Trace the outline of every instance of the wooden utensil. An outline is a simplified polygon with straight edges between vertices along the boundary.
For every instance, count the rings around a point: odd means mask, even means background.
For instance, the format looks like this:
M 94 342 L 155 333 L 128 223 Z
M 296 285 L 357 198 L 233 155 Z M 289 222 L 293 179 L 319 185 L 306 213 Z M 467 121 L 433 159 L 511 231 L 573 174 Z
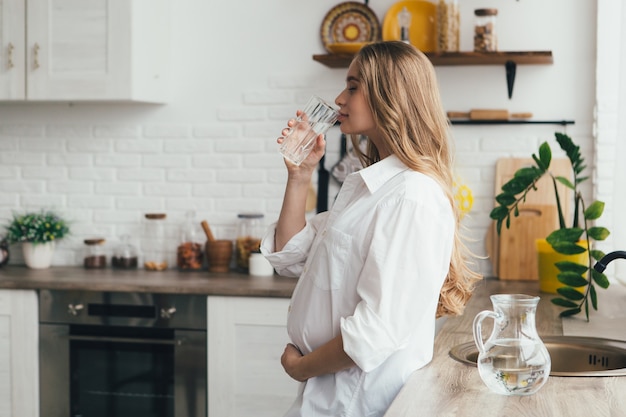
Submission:
M 204 219 L 201 223 L 201 225 L 207 237 L 207 240 L 214 243 L 215 239 L 209 226 L 208 222 L 205 220 Z
M 505 109 L 473 109 L 468 112 L 448 111 L 447 115 L 449 119 L 459 119 L 482 120 L 498 120 L 521 119 L 525 119 L 532 118 L 533 114 L 529 112 L 513 113 L 509 113 L 509 111 Z
M 558 218 L 555 205 L 536 205 L 524 204 L 517 217 L 512 217 L 509 229 L 503 226 L 499 240 L 499 254 L 498 275 L 501 280 L 538 280 L 538 268 L 536 244 L 536 239 L 544 238 L 558 227 Z
M 205 249 L 209 267 L 208 266 L 209 272 L 229 272 L 233 249 L 233 242 L 229 240 L 210 240 L 205 243 Z
M 496 164 L 496 174 L 494 184 L 494 189 L 495 195 L 500 194 L 502 185 L 511 179 L 516 171 L 520 168 L 526 166 L 530 166 L 535 162 L 530 158 L 500 158 Z M 554 213 L 557 212 L 553 186 L 552 182 L 547 176 L 538 182 L 536 191 L 528 194 L 526 201 L 519 207 L 525 207 L 525 205 L 536 206 L 551 206 Z M 503 249 L 506 253 L 510 253 L 507 247 L 501 249 L 500 238 L 497 233 L 494 222 L 492 221 L 487 231 L 485 242 L 486 251 L 491 262 L 494 275 L 503 279 L 507 279 L 500 276 L 500 266 L 501 262 L 507 262 L 507 259 L 501 260 L 500 253 Z M 564 158 L 554 158 L 551 164 L 551 171 L 556 176 L 571 177 L 571 165 L 568 159 Z M 571 191 L 558 182 L 559 193 L 563 197 L 561 203 L 563 208 L 563 212 L 566 218 L 570 217 L 572 198 Z M 536 274 L 536 268 L 531 270 L 524 268 L 523 274 Z M 557 224 L 550 232 L 558 228 Z M 503 225 L 502 232 L 507 228 Z M 509 245 L 505 241 L 504 246 Z M 545 238 L 547 234 L 540 237 Z

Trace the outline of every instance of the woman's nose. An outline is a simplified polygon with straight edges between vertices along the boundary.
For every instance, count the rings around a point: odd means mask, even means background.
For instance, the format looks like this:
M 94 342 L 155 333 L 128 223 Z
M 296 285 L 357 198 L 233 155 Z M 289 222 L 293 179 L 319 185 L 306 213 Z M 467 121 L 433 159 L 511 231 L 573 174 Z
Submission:
M 343 92 L 342 92 L 336 97 L 335 102 L 335 104 L 341 107 L 343 105 L 344 101 L 342 99 Z

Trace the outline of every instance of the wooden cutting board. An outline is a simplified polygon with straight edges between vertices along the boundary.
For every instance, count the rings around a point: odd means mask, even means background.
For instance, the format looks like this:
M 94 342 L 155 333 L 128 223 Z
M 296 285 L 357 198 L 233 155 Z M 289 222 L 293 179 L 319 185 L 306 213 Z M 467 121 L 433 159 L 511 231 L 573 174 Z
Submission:
M 511 223 L 508 229 L 503 227 L 499 240 L 499 251 L 498 278 L 505 280 L 538 280 L 537 254 L 535 240 L 544 238 L 558 227 L 558 218 L 556 207 L 551 205 L 537 205 L 525 204 L 517 217 L 511 218 Z
M 501 275 L 500 265 L 518 262 L 513 258 L 509 259 L 513 250 L 509 249 L 510 244 L 519 246 L 522 238 L 501 242 L 495 227 L 495 222 L 492 221 L 486 235 L 485 244 L 488 256 L 491 259 L 493 274 L 502 279 L 537 279 L 536 262 L 528 267 L 521 265 L 519 272 L 515 274 L 509 273 L 506 266 L 502 271 L 507 277 Z M 532 208 L 537 206 L 544 207 L 551 207 L 557 222 L 549 231 L 539 238 L 545 238 L 547 234 L 558 227 L 558 215 L 556 209 L 556 203 L 552 181 L 549 177 L 544 177 L 539 182 L 536 190 L 531 191 L 527 196 L 526 202 L 519 206 Z M 500 158 L 496 164 L 496 172 L 494 184 L 494 191 L 496 195 L 500 193 L 502 185 L 511 179 L 518 169 L 525 166 L 531 166 L 533 162 L 532 158 Z M 551 170 L 555 175 L 571 178 L 571 166 L 569 160 L 565 158 L 554 158 L 551 164 Z M 572 192 L 559 182 L 558 187 L 562 200 L 563 209 L 566 219 L 569 219 L 573 200 Z M 520 221 L 527 223 L 527 227 L 533 227 L 535 231 L 541 230 L 550 221 L 549 217 L 553 214 L 547 214 L 535 218 L 525 218 Z M 535 247 L 534 238 L 527 236 L 522 239 L 532 240 L 531 244 L 526 242 L 524 248 Z M 512 218 L 511 227 L 513 227 L 516 219 Z M 542 207 L 542 214 L 548 212 Z M 501 232 L 506 233 L 504 225 Z M 501 253 L 504 253 L 504 259 L 502 259 Z

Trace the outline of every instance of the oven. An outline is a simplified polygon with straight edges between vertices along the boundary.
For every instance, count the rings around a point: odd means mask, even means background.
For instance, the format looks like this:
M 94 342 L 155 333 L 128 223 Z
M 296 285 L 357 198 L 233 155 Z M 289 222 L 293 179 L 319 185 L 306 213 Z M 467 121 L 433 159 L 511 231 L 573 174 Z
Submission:
M 40 417 L 207 417 L 207 321 L 206 296 L 195 295 L 45 290 L 39 290 Z

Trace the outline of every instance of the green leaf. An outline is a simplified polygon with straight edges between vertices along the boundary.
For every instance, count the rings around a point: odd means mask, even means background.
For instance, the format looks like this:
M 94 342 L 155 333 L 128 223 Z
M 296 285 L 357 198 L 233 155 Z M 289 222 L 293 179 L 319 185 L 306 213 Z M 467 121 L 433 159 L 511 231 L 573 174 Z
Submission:
M 579 314 L 581 311 L 580 307 L 572 309 L 562 311 L 559 315 L 561 317 L 566 317 L 574 315 Z
M 496 226 L 497 234 L 500 235 L 501 233 L 501 231 L 503 219 L 499 219 L 496 224 Z
M 557 289 L 557 293 L 561 295 L 567 299 L 576 301 L 581 300 L 584 298 L 584 294 L 570 287 L 561 287 Z
M 568 135 L 556 132 L 555 135 L 556 139 L 560 146 L 566 153 L 571 162 L 574 167 L 583 162 L 583 160 L 580 155 L 579 146 L 575 145 L 572 140 Z
M 593 310 L 597 310 L 597 294 L 594 286 L 592 284 L 590 287 L 590 296 L 593 308 L 595 309 Z
M 523 167 L 519 169 L 514 173 L 514 177 L 520 180 L 524 181 L 528 181 L 529 184 L 533 182 L 535 179 L 539 178 L 543 174 L 542 170 L 536 167 L 532 166 L 530 167 Z
M 551 244 L 553 249 L 557 252 L 563 254 L 567 255 L 571 255 L 578 254 L 586 252 L 586 248 L 583 247 L 570 242 L 556 242 Z
M 575 188 L 575 187 L 567 178 L 560 176 L 559 176 L 555 178 L 556 180 L 564 185 L 568 188 L 572 189 L 573 191 Z
M 493 209 L 490 213 L 490 218 L 494 219 L 495 220 L 502 220 L 506 217 L 508 216 L 508 211 L 507 207 L 503 206 L 498 206 Z
M 576 263 L 569 261 L 560 261 L 555 263 L 555 266 L 561 271 L 565 272 L 567 271 L 576 273 L 580 275 L 584 274 L 588 270 L 588 266 Z
M 539 159 L 541 163 L 540 167 L 546 170 L 547 170 L 551 163 L 551 158 L 552 156 L 551 149 L 546 140 L 545 142 L 544 142 L 540 145 L 539 150 Z
M 587 234 L 593 239 L 600 241 L 604 240 L 608 237 L 610 233 L 608 229 L 603 227 L 592 227 L 588 229 Z
M 538 157 L 533 153 L 532 156 L 533 159 L 539 168 L 540 170 L 545 171 L 548 169 Z
M 579 228 L 567 228 L 563 229 L 559 229 L 552 232 L 546 239 L 552 246 L 557 242 L 578 242 L 583 233 L 583 229 Z
M 516 195 L 524 191 L 532 184 L 533 178 L 524 176 L 520 177 L 515 177 L 510 180 L 501 187 L 502 191 L 511 194 Z
M 516 200 L 515 196 L 507 193 L 502 193 L 495 197 L 496 202 L 503 206 L 508 206 L 513 204 Z
M 605 274 L 599 272 L 594 269 L 591 269 L 591 274 L 593 279 L 601 288 L 605 289 L 609 287 L 610 283 L 608 279 Z
M 594 220 L 599 218 L 602 214 L 604 209 L 605 203 L 600 201 L 595 201 L 584 211 L 584 215 L 587 220 Z
M 592 249 L 589 254 L 593 257 L 592 258 L 598 261 L 602 259 L 605 255 L 605 253 L 604 252 L 600 250 L 596 250 Z
M 558 281 L 571 287 L 580 287 L 584 286 L 588 284 L 588 282 L 585 278 L 578 274 L 571 272 L 562 272 L 557 275 Z
M 560 298 L 553 298 L 551 301 L 552 303 L 561 307 L 571 308 L 576 307 L 578 307 L 577 304 L 569 300 L 564 299 Z

